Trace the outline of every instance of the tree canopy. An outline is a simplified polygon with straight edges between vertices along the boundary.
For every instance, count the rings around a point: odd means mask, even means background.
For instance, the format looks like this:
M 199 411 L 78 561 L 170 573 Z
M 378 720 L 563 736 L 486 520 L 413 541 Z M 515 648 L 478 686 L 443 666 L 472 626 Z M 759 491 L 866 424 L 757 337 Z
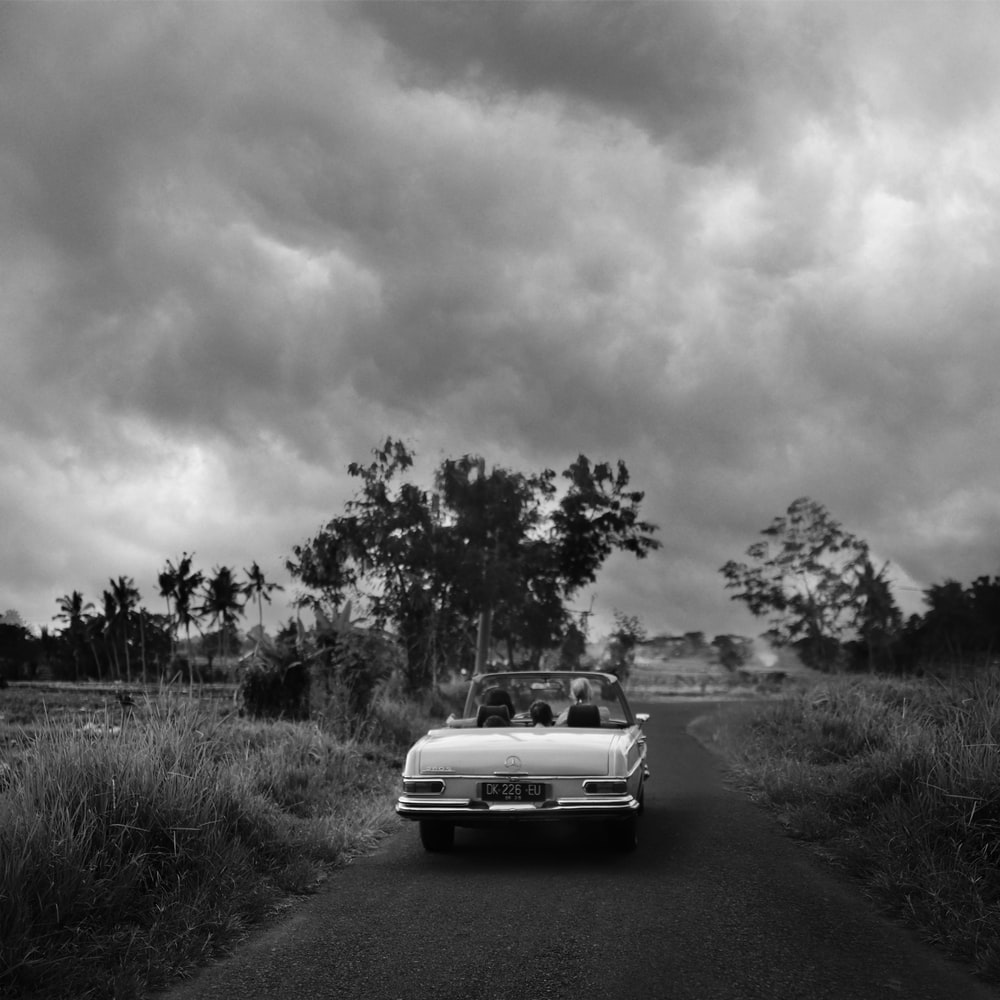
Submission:
M 748 562 L 728 561 L 720 570 L 734 599 L 743 601 L 754 615 L 768 619 L 768 635 L 778 644 L 795 644 L 809 662 L 824 668 L 838 663 L 845 642 L 859 634 L 873 650 L 877 638 L 899 623 L 899 615 L 885 580 L 885 567 L 876 573 L 872 565 L 868 544 L 845 530 L 819 502 L 802 496 L 760 533 L 765 537 L 747 548 Z
M 358 494 L 314 538 L 294 548 L 287 569 L 311 592 L 302 601 L 323 600 L 335 606 L 352 594 L 364 597 L 375 623 L 392 627 L 404 647 L 408 685 L 418 690 L 432 677 L 436 664 L 458 656 L 481 612 L 492 610 L 492 639 L 506 644 L 511 660 L 518 649 L 529 662 L 560 641 L 567 624 L 566 602 L 583 586 L 594 580 L 606 559 L 616 549 L 642 557 L 658 547 L 656 526 L 640 519 L 643 492 L 629 489 L 629 475 L 624 462 L 595 464 L 582 455 L 562 474 L 563 490 L 553 469 L 527 474 L 498 466 L 488 469 L 482 456 L 466 455 L 441 461 L 429 489 L 401 479 L 413 466 L 413 456 L 404 444 L 391 438 L 374 451 L 371 464 L 351 463 L 348 474 L 359 480 Z

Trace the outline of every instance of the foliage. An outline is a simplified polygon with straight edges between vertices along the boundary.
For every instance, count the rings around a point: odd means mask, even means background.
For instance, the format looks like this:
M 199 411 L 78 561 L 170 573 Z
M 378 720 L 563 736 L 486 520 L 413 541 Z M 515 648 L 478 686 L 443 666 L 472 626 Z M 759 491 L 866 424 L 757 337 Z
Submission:
M 400 664 L 398 650 L 393 640 L 380 630 L 358 628 L 350 620 L 350 602 L 332 620 L 318 613 L 316 627 L 310 639 L 316 651 L 311 659 L 314 699 L 327 722 L 336 731 L 349 732 L 368 722 L 376 692 Z
M 904 632 L 899 653 L 903 666 L 911 670 L 932 663 L 960 664 L 974 661 L 984 666 L 1000 656 L 1000 576 L 980 576 L 966 586 L 950 579 L 941 584 L 933 585 L 923 592 L 928 609 L 922 618 L 911 619 Z
M 81 592 L 75 591 L 58 599 L 59 613 L 55 619 L 65 622 L 66 626 L 63 635 L 70 650 L 74 666 L 74 679 L 79 681 L 81 673 L 81 664 L 87 643 L 86 612 L 94 608 L 92 602 L 86 602 Z
M 715 637 L 712 644 L 717 650 L 719 662 L 726 670 L 733 672 L 743 666 L 749 654 L 749 650 L 746 641 L 740 637 L 722 634 Z
M 250 718 L 302 720 L 309 717 L 309 668 L 299 651 L 295 641 L 281 640 L 273 641 L 264 636 L 258 643 L 253 652 L 241 665 L 238 695 L 242 709 Z
M 20 676 L 24 667 L 38 655 L 38 648 L 36 640 L 22 624 L 10 624 L 0 621 L 0 676 L 14 679 Z
M 219 628 L 223 639 L 222 658 L 225 666 L 228 655 L 228 636 L 235 629 L 237 618 L 243 614 L 244 598 L 244 589 L 237 583 L 232 569 L 227 566 L 218 566 L 213 571 L 213 575 L 203 582 L 203 602 L 199 610 L 202 616 Z
M 641 557 L 660 545 L 653 537 L 656 526 L 639 520 L 642 492 L 629 490 L 626 465 L 593 464 L 583 455 L 563 474 L 569 485 L 558 500 L 553 470 L 529 475 L 498 467 L 487 472 L 484 459 L 470 455 L 443 461 L 436 472 L 434 491 L 396 479 L 413 467 L 413 456 L 402 443 L 388 439 L 368 466 L 353 462 L 347 471 L 361 482 L 357 496 L 347 504 L 344 514 L 329 521 L 314 538 L 295 548 L 287 569 L 315 595 L 302 600 L 337 607 L 352 593 L 365 599 L 376 628 L 391 626 L 404 650 L 407 688 L 411 692 L 423 690 L 435 679 L 438 663 L 452 661 L 464 647 L 480 613 L 491 613 L 493 639 L 506 643 L 510 654 L 521 648 L 530 662 L 562 638 L 567 622 L 565 603 L 582 585 L 592 581 L 610 552 L 620 549 Z
M 892 595 L 887 578 L 888 562 L 877 573 L 867 555 L 859 565 L 855 583 L 857 604 L 853 623 L 856 629 L 868 669 L 886 668 L 892 664 L 894 647 L 899 638 L 902 625 L 902 615 Z
M 898 622 L 899 616 L 884 578 L 884 570 L 876 575 L 872 568 L 867 543 L 844 530 L 821 504 L 804 497 L 792 502 L 784 516 L 779 516 L 760 533 L 765 537 L 747 549 L 748 562 L 729 561 L 720 569 L 728 588 L 736 591 L 732 599 L 744 601 L 755 616 L 768 618 L 768 635 L 776 644 L 795 644 L 805 662 L 827 669 L 842 662 L 842 644 L 860 630 L 871 642 Z
M 647 635 L 646 630 L 637 616 L 627 614 L 616 608 L 613 612 L 614 626 L 609 638 L 601 665 L 601 670 L 607 670 L 615 674 L 624 682 L 628 677 L 634 664 L 636 646 L 645 641 Z
M 638 617 L 633 615 L 628 615 L 616 608 L 613 612 L 614 624 L 612 635 L 620 641 L 626 650 L 634 649 L 636 645 L 643 643 L 647 636 L 647 631 Z
M 559 669 L 575 670 L 580 668 L 581 661 L 586 652 L 586 635 L 577 623 L 571 620 L 567 626 L 559 650 Z
M 362 730 L 369 720 L 375 696 L 381 684 L 390 677 L 398 663 L 398 652 L 392 640 L 378 630 L 358 628 L 350 620 L 350 603 L 330 617 L 317 608 L 315 628 L 307 631 L 300 625 L 274 641 L 263 635 L 241 669 L 240 698 L 244 711 L 256 718 L 317 719 L 332 731 L 347 734 Z
M 242 589 L 247 601 L 256 600 L 259 618 L 258 623 L 261 629 L 263 628 L 263 602 L 271 603 L 271 594 L 276 590 L 280 591 L 284 589 L 281 585 L 267 580 L 263 572 L 255 560 L 248 571 L 245 567 L 244 572 L 247 580 Z

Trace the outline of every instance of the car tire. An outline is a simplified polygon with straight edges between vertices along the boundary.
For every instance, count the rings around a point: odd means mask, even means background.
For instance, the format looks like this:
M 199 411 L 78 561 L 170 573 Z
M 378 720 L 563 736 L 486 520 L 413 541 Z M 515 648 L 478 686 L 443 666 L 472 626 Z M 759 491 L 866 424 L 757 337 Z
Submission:
M 622 853 L 630 853 L 636 849 L 638 842 L 638 817 L 634 814 L 625 819 L 611 821 L 608 825 L 608 838 L 610 846 L 616 851 Z
M 449 822 L 437 820 L 421 820 L 419 823 L 421 843 L 427 852 L 447 852 L 453 847 L 455 830 L 454 824 Z

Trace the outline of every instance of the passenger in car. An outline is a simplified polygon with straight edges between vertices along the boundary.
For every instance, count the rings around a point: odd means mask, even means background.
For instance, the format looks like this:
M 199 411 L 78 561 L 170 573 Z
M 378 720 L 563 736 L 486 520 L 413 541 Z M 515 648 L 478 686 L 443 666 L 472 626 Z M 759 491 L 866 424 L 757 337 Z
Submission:
M 572 681 L 570 688 L 570 692 L 572 700 L 572 704 L 586 704 L 591 701 L 592 691 L 590 684 L 586 678 L 578 677 Z M 566 725 L 570 708 L 566 708 L 560 713 L 555 722 L 556 725 Z
M 506 727 L 507 725 L 502 716 L 496 715 L 488 715 L 483 723 L 483 728 L 492 727 Z
M 576 677 L 571 684 L 570 690 L 574 705 L 591 704 L 593 693 L 590 682 L 586 678 Z M 566 725 L 570 710 L 568 706 L 556 719 L 555 725 Z M 602 722 L 607 721 L 609 717 L 609 711 L 607 707 L 602 705 L 599 709 L 600 718 Z
M 586 678 L 578 677 L 571 683 L 571 694 L 575 703 L 579 704 L 584 703 L 589 703 L 592 698 L 592 691 L 590 683 Z
M 536 726 L 548 727 L 554 725 L 554 718 L 552 709 L 548 702 L 537 700 L 530 705 L 529 713 L 532 723 Z

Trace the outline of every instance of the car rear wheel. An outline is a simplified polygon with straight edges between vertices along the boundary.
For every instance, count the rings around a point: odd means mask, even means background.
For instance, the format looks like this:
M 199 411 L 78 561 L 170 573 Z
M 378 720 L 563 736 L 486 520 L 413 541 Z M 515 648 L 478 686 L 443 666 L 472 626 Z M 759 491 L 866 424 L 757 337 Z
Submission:
M 453 823 L 437 820 L 421 820 L 419 823 L 421 843 L 427 852 L 442 852 L 450 850 L 454 843 L 455 828 Z
M 626 819 L 610 821 L 608 825 L 608 838 L 610 845 L 614 850 L 624 853 L 632 852 L 636 849 L 638 842 L 638 823 L 637 816 L 633 814 Z

